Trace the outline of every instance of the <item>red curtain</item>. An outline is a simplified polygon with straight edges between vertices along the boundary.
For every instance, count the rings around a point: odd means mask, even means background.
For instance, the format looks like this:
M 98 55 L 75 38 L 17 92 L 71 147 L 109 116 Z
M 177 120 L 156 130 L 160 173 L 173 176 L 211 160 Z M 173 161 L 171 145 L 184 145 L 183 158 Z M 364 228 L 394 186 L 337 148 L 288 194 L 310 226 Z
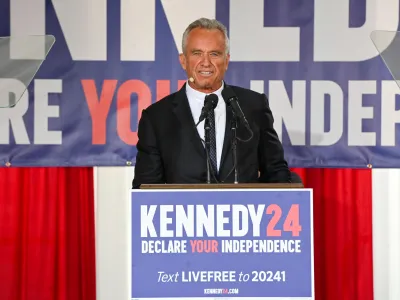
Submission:
M 95 255 L 93 173 L 91 168 L 0 168 L 0 299 L 19 300 L 54 299 L 95 300 Z M 316 300 L 373 300 L 372 233 L 372 183 L 370 170 L 294 169 L 303 179 L 305 186 L 314 189 L 314 251 Z
M 368 169 L 363 170 L 343 169 L 291 169 L 299 174 L 307 188 L 313 188 L 314 230 L 314 259 L 316 300 L 373 300 L 373 268 L 372 245 L 372 172 Z
M 95 257 L 93 168 L 0 168 L 0 299 L 15 300 L 95 300 Z

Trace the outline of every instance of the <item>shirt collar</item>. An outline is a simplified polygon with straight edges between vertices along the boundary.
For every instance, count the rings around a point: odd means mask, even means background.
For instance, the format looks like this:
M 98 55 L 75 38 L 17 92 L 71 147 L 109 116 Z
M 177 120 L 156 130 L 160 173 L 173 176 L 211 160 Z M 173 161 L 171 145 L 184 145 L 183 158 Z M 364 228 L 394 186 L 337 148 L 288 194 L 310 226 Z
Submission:
M 202 104 L 204 104 L 204 100 L 206 96 L 207 95 L 212 94 L 210 93 L 204 93 L 196 90 L 191 87 L 187 81 L 186 86 L 186 93 L 189 100 L 190 101 L 191 99 L 199 101 L 201 101 Z M 222 91 L 224 87 L 225 84 L 223 80 L 222 83 L 221 87 L 217 90 L 213 92 L 213 94 L 216 94 L 218 96 L 219 100 L 222 100 Z M 219 106 L 221 105 L 219 105 L 221 101 L 218 101 L 218 103 L 217 107 Z

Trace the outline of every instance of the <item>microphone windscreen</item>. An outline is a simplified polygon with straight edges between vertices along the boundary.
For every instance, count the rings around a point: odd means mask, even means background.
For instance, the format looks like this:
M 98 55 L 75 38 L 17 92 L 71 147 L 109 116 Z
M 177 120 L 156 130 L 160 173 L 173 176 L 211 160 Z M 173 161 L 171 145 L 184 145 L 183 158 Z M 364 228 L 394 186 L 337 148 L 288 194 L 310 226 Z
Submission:
M 206 98 L 205 100 L 206 102 L 210 102 L 212 104 L 212 108 L 215 109 L 218 103 L 218 96 L 215 94 L 210 94 L 205 97 Z
M 236 95 L 232 88 L 230 86 L 226 85 L 222 91 L 222 96 L 225 102 L 228 103 L 230 102 L 230 99 L 235 98 L 236 98 Z

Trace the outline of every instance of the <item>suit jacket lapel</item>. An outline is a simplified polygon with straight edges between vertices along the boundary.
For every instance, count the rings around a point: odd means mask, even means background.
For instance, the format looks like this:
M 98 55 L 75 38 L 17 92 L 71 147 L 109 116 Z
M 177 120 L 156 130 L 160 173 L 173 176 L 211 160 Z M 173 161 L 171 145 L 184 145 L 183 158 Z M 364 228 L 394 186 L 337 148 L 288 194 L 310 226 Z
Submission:
M 173 102 L 174 107 L 173 110 L 179 121 L 183 129 L 184 134 L 190 139 L 194 147 L 198 153 L 202 158 L 206 159 L 205 149 L 197 130 L 190 108 L 188 99 L 186 95 L 186 82 L 178 92 L 177 92 Z M 233 115 L 230 107 L 226 106 L 226 119 L 224 140 L 219 171 L 220 173 L 225 164 L 225 161 L 231 148 L 232 137 L 231 128 L 231 122 Z
M 186 82 L 182 87 L 177 93 L 173 101 L 174 106 L 173 110 L 178 119 L 179 120 L 183 130 L 182 131 L 191 141 L 193 143 L 194 147 L 199 154 L 205 159 L 205 150 L 202 142 L 197 130 L 190 108 L 187 96 L 186 95 Z

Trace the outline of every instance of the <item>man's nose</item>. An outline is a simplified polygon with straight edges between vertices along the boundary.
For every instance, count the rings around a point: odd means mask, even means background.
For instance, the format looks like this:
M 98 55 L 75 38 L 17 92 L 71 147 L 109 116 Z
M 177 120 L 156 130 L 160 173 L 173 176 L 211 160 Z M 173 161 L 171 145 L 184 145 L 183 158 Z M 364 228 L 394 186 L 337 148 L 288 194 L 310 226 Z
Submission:
M 202 58 L 201 64 L 204 66 L 209 66 L 210 64 L 210 59 L 208 55 L 203 55 Z

